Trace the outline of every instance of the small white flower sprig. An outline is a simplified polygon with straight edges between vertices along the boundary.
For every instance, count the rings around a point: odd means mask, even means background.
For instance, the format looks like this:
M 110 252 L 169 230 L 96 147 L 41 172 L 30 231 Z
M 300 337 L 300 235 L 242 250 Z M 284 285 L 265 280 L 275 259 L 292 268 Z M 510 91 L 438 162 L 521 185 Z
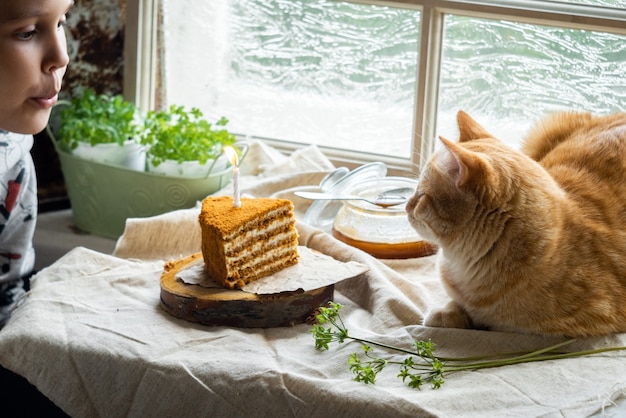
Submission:
M 573 352 L 561 352 L 557 350 L 576 341 L 576 339 L 570 339 L 548 347 L 529 352 L 506 353 L 487 356 L 460 358 L 452 358 L 436 357 L 434 353 L 436 346 L 432 341 L 414 340 L 415 347 L 411 350 L 393 346 L 350 335 L 339 314 L 342 305 L 330 301 L 327 306 L 319 308 L 315 316 L 315 322 L 311 331 L 315 340 L 315 349 L 328 350 L 331 342 L 343 343 L 349 340 L 361 343 L 363 357 L 358 353 L 352 353 L 348 360 L 349 367 L 355 376 L 353 380 L 373 385 L 378 374 L 389 365 L 399 365 L 400 371 L 397 376 L 410 387 L 420 389 L 424 383 L 429 383 L 433 389 L 440 388 L 446 375 L 456 372 L 467 371 L 506 366 L 515 364 L 578 357 L 612 351 L 626 350 L 626 346 L 612 347 Z M 402 361 L 375 356 L 372 346 L 407 355 Z

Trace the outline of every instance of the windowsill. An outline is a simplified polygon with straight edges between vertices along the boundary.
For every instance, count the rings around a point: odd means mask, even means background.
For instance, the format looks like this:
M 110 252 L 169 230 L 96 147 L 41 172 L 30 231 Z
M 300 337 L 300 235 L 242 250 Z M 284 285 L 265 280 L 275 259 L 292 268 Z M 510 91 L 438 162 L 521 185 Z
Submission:
M 65 209 L 41 213 L 38 215 L 36 228 L 33 240 L 36 255 L 35 270 L 38 271 L 50 265 L 74 248 L 80 246 L 107 254 L 112 254 L 117 240 L 101 237 L 80 231 L 74 224 L 71 209 Z
M 335 166 L 339 167 L 344 166 L 352 170 L 362 165 L 376 161 L 385 163 L 388 168 L 387 175 L 415 178 L 419 173 L 412 170 L 412 167 L 416 167 L 407 159 L 389 156 L 368 154 L 355 152 L 345 151 L 319 146 L 320 150 L 324 153 Z M 299 143 L 274 140 L 263 138 L 263 142 L 280 151 L 287 155 L 301 148 L 304 145 Z

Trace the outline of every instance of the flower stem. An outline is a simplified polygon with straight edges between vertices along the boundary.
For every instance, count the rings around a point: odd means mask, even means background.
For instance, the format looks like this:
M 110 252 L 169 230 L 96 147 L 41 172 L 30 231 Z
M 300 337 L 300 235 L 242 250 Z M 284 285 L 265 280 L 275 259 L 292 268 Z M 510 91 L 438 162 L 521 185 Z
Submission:
M 367 359 L 363 361 L 356 353 L 352 354 L 349 361 L 350 368 L 356 376 L 355 380 L 367 383 L 374 383 L 376 375 L 384 369 L 388 364 L 400 365 L 400 376 L 411 387 L 418 388 L 425 382 L 430 382 L 433 388 L 439 388 L 443 382 L 444 375 L 448 373 L 498 367 L 523 363 L 571 358 L 597 354 L 614 351 L 626 350 L 626 346 L 608 347 L 572 352 L 560 352 L 556 350 L 573 343 L 577 339 L 570 339 L 530 352 L 513 352 L 484 356 L 450 358 L 446 357 L 438 357 L 434 356 L 435 345 L 430 341 L 421 341 L 415 340 L 415 349 L 407 349 L 375 341 L 367 338 L 355 337 L 350 335 L 339 313 L 341 305 L 330 301 L 328 307 L 321 307 L 312 332 L 316 341 L 316 349 L 328 349 L 328 343 L 334 341 L 341 343 L 350 340 L 361 343 Z M 373 356 L 370 345 L 387 350 L 409 355 L 404 361 L 389 360 Z M 331 328 L 325 328 L 323 324 L 330 324 Z

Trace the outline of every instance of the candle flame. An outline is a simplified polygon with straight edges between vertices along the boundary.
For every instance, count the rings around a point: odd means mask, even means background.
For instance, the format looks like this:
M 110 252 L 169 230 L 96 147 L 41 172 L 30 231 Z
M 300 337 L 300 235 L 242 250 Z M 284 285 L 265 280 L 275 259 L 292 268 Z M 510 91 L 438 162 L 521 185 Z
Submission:
M 238 166 L 239 162 L 238 154 L 232 146 L 225 146 L 223 150 L 226 156 L 231 164 L 236 167 Z

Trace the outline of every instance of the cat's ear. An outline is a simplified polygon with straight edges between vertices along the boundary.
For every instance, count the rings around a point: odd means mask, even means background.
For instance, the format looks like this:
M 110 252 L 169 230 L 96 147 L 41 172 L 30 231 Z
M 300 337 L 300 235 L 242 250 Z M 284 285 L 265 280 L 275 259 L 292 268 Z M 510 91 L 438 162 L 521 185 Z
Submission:
M 442 152 L 440 161 L 444 170 L 454 178 L 457 187 L 462 187 L 470 182 L 482 173 L 483 169 L 483 162 L 477 154 L 462 147 L 455 143 L 441 136 L 439 138 L 445 146 Z
M 457 122 L 459 129 L 460 135 L 459 142 L 464 142 L 482 138 L 489 138 L 493 137 L 490 133 L 486 131 L 483 127 L 466 113 L 463 111 L 459 111 L 457 114 Z

